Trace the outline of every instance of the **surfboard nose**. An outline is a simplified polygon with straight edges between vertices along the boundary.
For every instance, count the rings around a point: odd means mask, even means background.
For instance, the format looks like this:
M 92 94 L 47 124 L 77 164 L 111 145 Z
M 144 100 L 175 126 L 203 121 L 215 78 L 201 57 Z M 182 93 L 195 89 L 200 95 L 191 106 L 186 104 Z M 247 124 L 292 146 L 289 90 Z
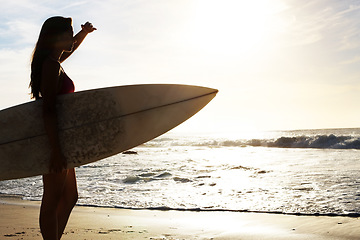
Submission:
M 167 90 L 169 94 L 169 98 L 173 97 L 173 98 L 178 100 L 183 99 L 190 99 L 198 97 L 200 97 L 208 95 L 215 95 L 219 92 L 218 91 L 217 89 L 207 87 L 190 85 L 185 85 L 169 84 L 165 84 L 161 86 L 165 89 L 165 88 L 169 89 Z
M 205 87 L 201 87 L 204 88 L 205 88 L 208 93 L 211 94 L 215 94 L 215 95 L 220 91 L 217 89 Z

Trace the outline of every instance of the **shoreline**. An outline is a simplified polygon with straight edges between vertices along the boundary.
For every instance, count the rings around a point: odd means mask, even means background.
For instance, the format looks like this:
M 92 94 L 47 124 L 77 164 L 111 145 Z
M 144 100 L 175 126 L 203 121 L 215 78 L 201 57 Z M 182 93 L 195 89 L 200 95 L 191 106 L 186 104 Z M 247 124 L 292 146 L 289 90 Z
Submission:
M 271 240 L 280 239 L 326 239 L 351 240 L 360 239 L 360 219 L 353 217 L 329 216 L 302 216 L 279 214 L 243 212 L 209 211 L 183 211 L 167 210 L 129 209 L 76 206 L 73 211 L 62 239 L 66 240 L 75 239 L 84 239 L 89 240 L 94 239 L 150 239 L 154 240 L 167 239 L 250 239 L 267 239 Z M 13 196 L 1 196 L 0 201 L 0 238 L 12 240 L 19 239 L 27 239 L 32 240 L 41 239 L 38 223 L 38 218 L 40 202 L 23 200 Z
M 250 210 L 241 210 L 214 208 L 181 208 L 159 207 L 152 207 L 144 208 L 140 207 L 136 208 L 129 207 L 109 206 L 101 206 L 89 204 L 76 204 L 76 207 L 85 208 L 90 207 L 88 208 L 111 209 L 126 210 L 141 211 L 145 210 L 154 211 L 169 211 L 192 212 L 222 212 L 245 213 L 270 214 L 277 215 L 292 216 L 296 216 L 331 217 L 359 218 L 360 218 L 360 213 L 313 213 L 291 212 L 272 211 Z M 0 194 L 0 203 L 6 203 L 6 199 L 10 199 L 9 203 L 13 204 L 16 202 L 24 203 L 27 202 L 38 202 L 40 205 L 40 201 L 36 200 L 23 200 L 21 195 L 16 195 Z
M 78 207 L 87 207 L 98 208 L 111 209 L 128 210 L 139 211 L 143 210 L 156 211 L 168 211 L 191 212 L 217 212 L 242 213 L 246 213 L 269 214 L 276 215 L 293 216 L 326 217 L 335 217 L 356 218 L 360 218 L 360 213 L 349 213 L 345 214 L 333 213 L 305 213 L 297 212 L 291 213 L 276 211 L 267 211 L 247 210 L 243 210 L 221 209 L 215 209 L 211 208 L 207 209 L 199 208 L 180 208 L 158 207 L 139 208 L 123 207 L 118 207 L 116 206 L 112 207 L 104 206 L 100 206 L 85 204 L 77 204 Z

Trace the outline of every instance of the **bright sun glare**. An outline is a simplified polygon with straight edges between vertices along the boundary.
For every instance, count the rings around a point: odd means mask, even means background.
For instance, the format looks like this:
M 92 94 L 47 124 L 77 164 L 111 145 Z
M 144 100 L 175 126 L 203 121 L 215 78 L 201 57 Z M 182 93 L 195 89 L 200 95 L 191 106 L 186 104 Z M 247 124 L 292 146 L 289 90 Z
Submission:
M 265 43 L 270 40 L 271 32 L 275 30 L 279 22 L 275 15 L 278 10 L 283 7 L 278 0 L 254 0 L 250 1 L 228 0 L 198 0 L 195 9 L 195 15 L 192 24 L 192 32 L 190 41 L 197 47 L 205 51 L 210 52 L 220 53 L 233 55 L 244 54 L 256 51 Z

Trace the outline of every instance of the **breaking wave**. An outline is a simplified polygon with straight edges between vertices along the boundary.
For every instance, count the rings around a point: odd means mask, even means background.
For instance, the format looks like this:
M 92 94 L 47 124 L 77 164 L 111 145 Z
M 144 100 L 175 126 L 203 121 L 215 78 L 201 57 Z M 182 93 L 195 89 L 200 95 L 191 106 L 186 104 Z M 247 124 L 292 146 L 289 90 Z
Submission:
M 274 140 L 262 139 L 264 140 L 253 139 L 245 143 L 246 145 L 251 146 L 276 147 L 281 148 L 312 148 L 327 149 L 325 148 L 334 149 L 360 149 L 360 138 L 354 138 L 350 136 L 337 136 L 330 134 L 332 135 L 303 136 L 289 137 L 281 137 Z M 224 143 L 228 146 L 232 144 L 231 142 L 227 141 Z M 234 142 L 236 146 L 239 143 Z
M 149 147 L 164 146 L 187 146 L 220 147 L 245 147 L 249 146 L 256 147 L 263 147 L 286 148 L 307 148 L 330 149 L 360 149 L 360 137 L 348 136 L 336 136 L 333 134 L 328 135 L 302 136 L 284 136 L 272 139 L 241 139 L 237 140 L 221 139 L 197 139 L 184 141 L 180 141 L 175 139 L 167 138 L 162 138 L 154 140 L 145 145 Z

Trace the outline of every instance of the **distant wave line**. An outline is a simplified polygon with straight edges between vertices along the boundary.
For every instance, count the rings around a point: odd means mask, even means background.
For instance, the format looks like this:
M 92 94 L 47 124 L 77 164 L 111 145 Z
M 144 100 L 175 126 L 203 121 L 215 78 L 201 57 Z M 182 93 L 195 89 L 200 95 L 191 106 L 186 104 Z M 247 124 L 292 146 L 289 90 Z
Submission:
M 158 139 L 145 144 L 145 146 L 153 147 L 165 145 L 178 146 L 187 146 L 230 147 L 245 147 L 249 146 L 256 147 L 263 147 L 286 148 L 306 148 L 329 149 L 360 149 L 360 138 L 351 136 L 336 136 L 332 134 L 328 135 L 305 136 L 285 137 L 281 137 L 274 139 L 259 139 L 241 140 L 243 139 L 235 140 L 225 140 L 227 139 L 220 140 L 216 139 L 202 140 L 195 140 L 179 141 L 170 138 Z

